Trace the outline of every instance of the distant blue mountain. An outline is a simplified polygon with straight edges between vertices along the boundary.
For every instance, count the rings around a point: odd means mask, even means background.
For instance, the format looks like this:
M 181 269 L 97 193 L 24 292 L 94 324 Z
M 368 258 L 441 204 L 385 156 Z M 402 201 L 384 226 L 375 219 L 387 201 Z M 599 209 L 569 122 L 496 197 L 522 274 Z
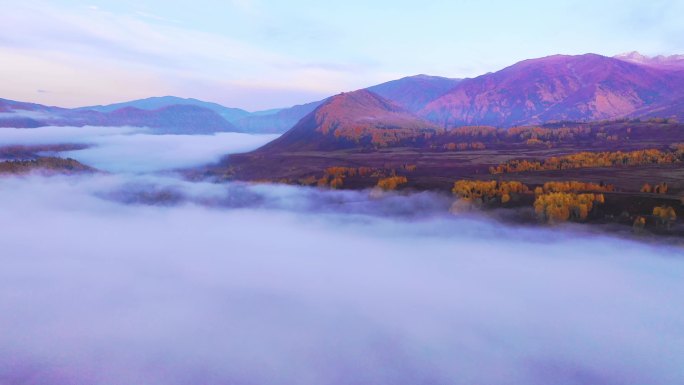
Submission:
M 113 109 L 103 108 L 102 112 L 95 108 L 86 108 L 70 109 L 44 106 L 39 104 L 18 102 L 4 99 L 0 99 L 0 127 L 32 128 L 46 126 L 125 126 L 146 127 L 150 128 L 152 133 L 163 134 L 209 134 L 217 132 L 236 132 L 241 131 L 216 112 L 211 109 L 195 105 L 181 104 L 175 104 L 153 109 L 145 109 L 129 106 Z
M 229 122 L 233 122 L 251 114 L 243 109 L 226 107 L 216 103 L 202 101 L 197 99 L 189 98 L 183 98 L 172 96 L 163 96 L 161 97 L 153 97 L 125 102 L 106 105 L 89 106 L 78 108 L 78 110 L 92 110 L 102 112 L 111 112 L 122 108 L 131 107 L 143 110 L 155 110 L 176 105 L 187 105 L 205 108 L 215 112 Z
M 283 133 L 287 131 L 322 104 L 326 99 L 285 108 L 253 112 L 251 113 L 242 109 L 225 107 L 219 104 L 190 98 L 183 98 L 172 96 L 161 96 L 105 105 L 99 105 L 68 109 L 0 99 L 0 127 L 38 127 L 48 125 L 100 125 L 107 126 L 126 125 L 151 127 L 155 133 L 202 133 L 238 131 L 253 133 Z M 426 75 L 416 75 L 368 87 L 369 90 L 393 102 L 411 112 L 415 112 L 423 108 L 426 104 L 450 91 L 458 84 L 460 80 Z
M 234 122 L 237 127 L 244 132 L 259 133 L 282 133 L 287 131 L 291 128 L 302 118 L 307 115 L 319 106 L 324 101 L 322 100 L 301 105 L 297 105 L 292 107 L 267 111 L 253 113 Z

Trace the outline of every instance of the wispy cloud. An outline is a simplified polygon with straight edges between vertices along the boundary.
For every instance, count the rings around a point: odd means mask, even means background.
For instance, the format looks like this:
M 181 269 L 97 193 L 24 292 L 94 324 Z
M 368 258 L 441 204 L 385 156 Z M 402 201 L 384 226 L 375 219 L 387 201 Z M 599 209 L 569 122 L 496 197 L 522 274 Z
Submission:
M 67 10 L 42 3 L 34 4 L 17 5 L 13 12 L 0 14 L 0 28 L 11 33 L 3 33 L 0 39 L 0 55 L 9 66 L 21 67 L 30 62 L 35 71 L 23 71 L 22 78 L 37 78 L 55 91 L 50 96 L 44 95 L 42 100 L 60 100 L 69 105 L 100 103 L 150 95 L 140 95 L 148 90 L 166 93 L 192 94 L 194 83 L 213 84 L 215 99 L 226 104 L 256 108 L 275 107 L 272 100 L 262 100 L 260 104 L 252 97 L 249 105 L 241 102 L 240 97 L 252 87 L 259 89 L 286 90 L 295 95 L 306 95 L 300 101 L 310 101 L 342 90 L 357 71 L 328 65 L 302 64 L 300 59 L 262 48 L 241 40 L 218 34 L 187 28 L 177 22 L 148 12 L 138 11 L 131 14 L 107 11 L 100 7 Z M 27 94 L 20 89 L 33 80 L 20 81 L 16 79 L 5 91 L 21 96 Z M 254 9 L 252 2 L 239 2 L 239 8 Z M 63 84 L 65 76 L 59 72 L 71 72 L 68 84 Z M 126 87 L 111 87 L 110 79 Z M 140 81 L 149 84 L 141 87 Z
M 30 0 L 12 3 L 11 12 L 0 13 L 0 56 L 5 70 L 0 73 L 4 97 L 61 105 L 88 105 L 162 94 L 208 99 L 232 106 L 254 109 L 278 107 L 316 100 L 346 90 L 356 89 L 400 77 L 420 73 L 453 77 L 475 76 L 502 68 L 519 60 L 559 53 L 574 54 L 592 52 L 609 55 L 636 49 L 648 54 L 675 53 L 684 49 L 678 38 L 683 32 L 678 15 L 683 12 L 681 1 L 661 0 L 647 3 L 636 1 L 561 1 L 542 3 L 533 0 L 476 2 L 472 1 L 423 3 L 400 1 L 325 3 L 306 0 L 283 2 L 253 0 L 171 2 L 156 0 L 107 2 L 79 6 L 67 0 L 46 1 Z M 52 90 L 49 95 L 32 92 L 39 87 Z M 580 29 L 575 20 L 585 21 Z

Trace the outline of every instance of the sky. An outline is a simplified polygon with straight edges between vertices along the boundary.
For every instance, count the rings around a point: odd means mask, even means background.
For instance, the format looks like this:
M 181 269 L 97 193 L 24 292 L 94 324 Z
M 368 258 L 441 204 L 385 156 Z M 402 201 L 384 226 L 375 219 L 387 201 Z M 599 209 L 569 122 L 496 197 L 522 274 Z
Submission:
M 18 1 L 0 0 L 0 97 L 66 107 L 113 103 L 145 97 L 168 95 L 192 97 L 252 111 L 289 106 L 403 77 L 422 73 L 450 77 L 471 77 L 498 70 L 523 59 L 561 53 L 568 54 L 595 53 L 611 55 L 635 50 L 648 55 L 684 53 L 684 24 L 680 22 L 684 9 L 683 0 L 531 1 L 460 0 L 419 2 L 396 0 L 327 2 L 308 0 L 277 1 L 259 0 L 200 0 L 180 2 L 159 0 L 117 1 L 32 0 Z

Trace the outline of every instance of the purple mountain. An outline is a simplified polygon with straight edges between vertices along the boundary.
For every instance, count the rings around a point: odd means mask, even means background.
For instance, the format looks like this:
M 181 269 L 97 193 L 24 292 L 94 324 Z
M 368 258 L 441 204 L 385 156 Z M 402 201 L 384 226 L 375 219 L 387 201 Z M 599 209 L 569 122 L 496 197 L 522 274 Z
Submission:
M 451 91 L 427 104 L 418 114 L 445 127 L 472 125 L 514 126 L 565 120 L 595 120 L 648 115 L 682 100 L 684 96 L 684 72 L 639 64 L 593 54 L 575 56 L 558 55 L 523 61 L 497 72 L 462 81 Z M 676 110 L 667 113 L 676 116 L 681 116 L 684 111 Z

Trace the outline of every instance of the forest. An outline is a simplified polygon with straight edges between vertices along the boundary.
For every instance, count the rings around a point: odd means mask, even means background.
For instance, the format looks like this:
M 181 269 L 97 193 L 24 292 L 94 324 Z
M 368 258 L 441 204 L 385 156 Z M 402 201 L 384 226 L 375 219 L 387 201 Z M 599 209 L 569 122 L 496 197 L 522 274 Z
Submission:
M 88 172 L 95 172 L 96 170 L 75 160 L 70 158 L 48 157 L 41 157 L 36 159 L 20 160 L 8 160 L 0 162 L 0 174 L 25 174 L 36 171 L 43 173 L 50 173 L 71 174 Z
M 617 151 L 613 152 L 581 152 L 558 157 L 554 156 L 543 160 L 511 160 L 494 167 L 490 167 L 489 172 L 493 174 L 509 173 L 531 171 L 556 170 L 563 170 L 581 168 L 612 167 L 624 167 L 653 164 L 670 164 L 682 161 L 682 153 L 678 149 L 683 144 L 675 144 L 671 151 L 663 151 L 656 149 L 637 150 L 628 152 Z

